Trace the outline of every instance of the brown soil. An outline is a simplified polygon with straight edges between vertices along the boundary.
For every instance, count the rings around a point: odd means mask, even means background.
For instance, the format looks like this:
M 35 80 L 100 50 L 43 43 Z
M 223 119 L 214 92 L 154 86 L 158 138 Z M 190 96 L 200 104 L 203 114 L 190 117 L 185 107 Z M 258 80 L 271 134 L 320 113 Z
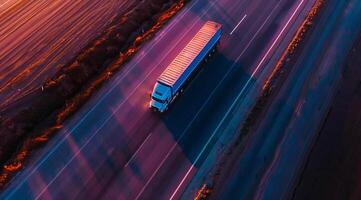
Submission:
M 75 59 L 65 66 L 51 79 L 45 82 L 42 88 L 23 98 L 12 104 L 6 108 L 2 108 L 0 112 L 0 165 L 3 166 L 0 175 L 0 189 L 2 189 L 12 176 L 23 167 L 24 161 L 34 149 L 41 147 L 56 131 L 62 127 L 62 123 L 67 119 L 85 103 L 96 90 L 118 70 L 129 58 L 135 54 L 143 42 L 148 40 L 173 16 L 184 6 L 186 0 L 143 0 L 131 11 L 125 15 L 117 17 L 106 30 L 93 42 L 84 49 Z M 46 122 L 46 128 L 42 123 Z
M 292 40 L 279 59 L 274 69 L 263 86 L 261 94 L 247 116 L 247 118 L 241 124 L 237 136 L 232 144 L 227 148 L 225 153 L 211 173 L 211 177 L 207 184 L 201 188 L 197 192 L 195 199 L 213 199 L 217 198 L 217 194 L 228 179 L 234 169 L 235 164 L 239 159 L 239 157 L 244 149 L 242 142 L 248 134 L 252 132 L 252 130 L 258 123 L 265 111 L 265 109 L 272 99 L 276 94 L 292 68 L 293 63 L 296 61 L 299 55 L 298 52 L 302 49 L 304 40 L 307 40 L 308 36 L 312 33 L 314 25 L 319 18 L 321 11 L 325 4 L 325 0 L 317 0 L 314 4 L 307 16 L 296 32 Z M 206 194 L 202 193 L 206 190 Z

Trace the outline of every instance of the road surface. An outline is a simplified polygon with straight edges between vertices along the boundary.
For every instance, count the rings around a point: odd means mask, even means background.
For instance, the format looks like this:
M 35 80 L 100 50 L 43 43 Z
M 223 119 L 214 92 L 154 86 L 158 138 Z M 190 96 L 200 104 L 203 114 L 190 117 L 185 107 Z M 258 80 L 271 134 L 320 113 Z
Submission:
M 42 150 L 23 172 L 17 175 L 1 197 L 7 199 L 50 199 L 100 199 L 172 199 L 179 198 L 192 178 L 201 167 L 213 145 L 222 134 L 233 134 L 234 132 L 223 132 L 218 126 L 224 122 L 225 117 L 231 116 L 229 109 L 241 93 L 245 93 L 245 87 L 261 85 L 266 76 L 258 79 L 260 72 L 268 73 L 273 70 L 265 67 L 276 50 L 284 48 L 290 41 L 284 40 L 287 33 L 299 25 L 298 15 L 306 8 L 306 4 L 314 1 L 300 0 L 193 0 L 158 34 L 156 38 L 145 45 L 133 59 L 82 108 L 80 112 L 65 124 L 65 128 Z M 171 107 L 169 112 L 162 116 L 149 112 L 148 105 L 151 91 L 157 78 L 172 60 L 189 41 L 207 19 L 222 23 L 224 32 L 218 54 L 200 72 L 181 97 Z M 246 109 L 250 106 L 244 105 Z
M 332 99 L 336 91 L 345 59 L 356 37 L 360 31 L 361 15 L 361 4 L 358 0 L 346 1 L 329 0 L 326 4 L 317 23 L 300 52 L 298 59 L 292 65 L 292 70 L 285 81 L 265 109 L 263 116 L 258 124 L 253 130 L 252 136 L 248 139 L 247 144 L 242 152 L 238 152 L 239 156 L 226 184 L 222 187 L 215 198 L 222 199 L 236 198 L 241 199 L 338 199 L 347 196 L 339 181 L 345 172 L 337 174 L 328 174 L 330 180 L 336 179 L 333 186 L 326 189 L 327 181 L 324 176 L 328 160 L 324 159 L 322 164 L 325 168 L 319 168 L 311 174 L 308 169 L 305 180 L 293 194 L 295 188 L 298 184 L 298 179 L 302 172 L 302 168 L 307 160 L 307 156 L 318 134 Z M 323 157 L 327 154 L 327 149 L 317 155 Z M 339 151 L 329 142 L 331 151 Z M 330 191 L 333 187 L 339 191 Z M 349 154 L 343 154 L 342 157 L 349 156 Z

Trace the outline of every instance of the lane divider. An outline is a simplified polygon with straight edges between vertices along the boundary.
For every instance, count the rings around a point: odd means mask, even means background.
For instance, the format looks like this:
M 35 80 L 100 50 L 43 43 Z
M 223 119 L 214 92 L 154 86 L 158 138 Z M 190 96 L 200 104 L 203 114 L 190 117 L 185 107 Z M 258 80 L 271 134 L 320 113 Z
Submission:
M 243 88 L 239 94 L 233 102 L 231 106 L 227 111 L 226 113 L 205 145 L 199 154 L 194 162 L 194 164 L 190 167 L 180 183 L 170 198 L 172 200 L 175 196 L 186 179 L 198 161 L 205 150 L 216 134 L 226 118 L 232 110 L 236 104 L 236 103 L 242 95 L 252 79 L 253 79 L 255 75 L 266 59 L 278 41 L 281 37 L 288 26 L 294 17 L 301 7 L 305 0 L 301 0 L 290 18 L 279 34 L 274 41 L 271 46 L 261 60 L 254 71 L 253 72 Z
M 245 19 L 247 16 L 247 14 L 244 15 L 244 16 L 238 23 L 230 33 L 231 36 L 234 32 Z
M 140 54 L 144 56 L 142 56 L 132 65 L 126 69 L 129 69 L 120 75 L 120 76 L 106 93 L 100 97 L 100 98 L 95 104 L 75 125 L 70 131 L 66 131 L 67 134 L 58 142 L 52 150 L 48 152 L 20 183 L 16 185 L 14 189 L 11 190 L 8 196 L 12 196 L 25 182 L 29 180 L 30 176 L 32 176 L 41 165 L 64 143 L 67 139 L 85 120 L 90 114 L 94 112 L 97 107 L 110 95 L 112 91 L 114 91 L 117 86 L 129 73 L 131 71 L 143 60 L 146 54 Z M 136 87 L 131 93 L 131 94 L 124 99 L 116 109 L 116 111 L 128 100 L 130 96 L 132 96 L 139 87 L 159 65 L 160 61 L 146 76 Z M 89 140 L 86 141 L 84 145 L 83 144 L 77 153 L 77 156 L 81 150 L 88 144 L 90 139 L 91 139 L 99 132 L 99 128 L 95 133 L 91 135 Z M 179 18 L 183 18 L 191 8 L 193 8 L 196 3 L 201 0 L 196 0 L 193 5 L 184 11 L 179 17 Z M 167 34 L 179 21 L 177 17 L 173 22 L 171 22 L 167 30 Z M 158 43 L 157 41 L 150 46 L 148 51 L 151 51 Z M 112 113 L 105 121 L 101 126 L 102 128 L 106 122 L 110 120 L 113 115 Z M 177 45 L 182 39 L 181 37 L 177 42 Z M 70 159 L 70 163 L 76 155 Z M 164 55 L 168 55 L 170 51 L 169 51 Z M 161 60 L 164 60 L 164 56 Z M 185 33 L 182 37 L 184 38 Z M 175 48 L 173 47 L 172 51 Z M 191 30 L 192 26 L 189 30 Z M 18 176 L 19 174 L 15 175 Z

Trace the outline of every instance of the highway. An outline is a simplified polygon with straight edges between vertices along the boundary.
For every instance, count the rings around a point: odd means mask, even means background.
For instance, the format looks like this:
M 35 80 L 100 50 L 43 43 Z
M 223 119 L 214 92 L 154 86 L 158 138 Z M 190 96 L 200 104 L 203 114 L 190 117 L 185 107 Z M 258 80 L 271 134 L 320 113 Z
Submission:
M 53 77 L 55 73 L 75 56 L 109 24 L 112 18 L 126 11 L 134 5 L 134 1 L 122 0 L 112 0 L 108 1 L 96 0 L 84 1 L 62 0 L 2 0 L 0 3 L 0 47 L 0 89 L 0 108 L 17 99 L 21 98 L 42 85 L 46 79 Z
M 341 199 L 334 196 L 351 195 L 342 189 L 343 184 L 350 184 L 341 181 L 338 176 L 343 176 L 344 171 L 341 172 L 340 164 L 333 164 L 340 170 L 339 174 L 328 174 L 330 179 L 336 179 L 331 183 L 325 183 L 327 180 L 321 176 L 327 169 L 329 160 L 325 159 L 314 166 L 313 174 L 306 175 L 309 181 L 302 184 L 302 189 L 298 184 L 299 176 L 303 176 L 302 169 L 307 162 L 307 156 L 312 150 L 312 146 L 317 137 L 328 111 L 329 105 L 337 91 L 338 83 L 342 74 L 342 67 L 345 59 L 361 29 L 359 25 L 361 21 L 361 3 L 357 0 L 345 2 L 346 1 L 329 0 L 314 30 L 308 38 L 297 59 L 292 65 L 292 69 L 286 80 L 280 87 L 278 94 L 274 95 L 266 107 L 259 123 L 251 130 L 253 134 L 248 140 L 245 148 L 238 155 L 233 168 L 227 170 L 234 170 L 230 174 L 225 185 L 217 189 L 217 194 L 214 199 L 228 199 L 233 198 L 244 199 Z M 323 158 L 328 150 L 319 151 L 319 156 Z M 334 191 L 330 191 L 326 184 L 333 184 Z M 342 154 L 342 160 L 351 154 Z M 328 137 L 327 144 L 331 144 Z M 336 151 L 335 147 L 329 146 Z M 293 192 L 298 189 L 302 191 Z M 345 109 L 341 107 L 335 109 Z M 335 131 L 339 134 L 343 133 Z
M 235 104 L 239 104 L 240 97 L 247 94 L 257 97 L 247 88 L 260 87 L 274 65 L 275 58 L 289 42 L 289 37 L 302 20 L 299 13 L 304 12 L 311 0 L 217 0 L 193 0 L 159 33 L 155 39 L 147 43 L 136 56 L 83 107 L 47 145 L 29 164 L 26 169 L 17 175 L 6 190 L 0 195 L 1 199 L 141 199 L 178 199 L 202 166 L 217 139 L 225 134 L 234 134 L 234 132 L 222 129 L 222 124 L 227 123 L 228 117 L 232 117 L 232 109 Z M 165 115 L 154 114 L 148 110 L 149 96 L 156 79 L 207 19 L 222 23 L 224 32 L 218 54 L 198 74 L 181 97 L 176 101 Z M 250 105 L 242 102 L 244 113 Z

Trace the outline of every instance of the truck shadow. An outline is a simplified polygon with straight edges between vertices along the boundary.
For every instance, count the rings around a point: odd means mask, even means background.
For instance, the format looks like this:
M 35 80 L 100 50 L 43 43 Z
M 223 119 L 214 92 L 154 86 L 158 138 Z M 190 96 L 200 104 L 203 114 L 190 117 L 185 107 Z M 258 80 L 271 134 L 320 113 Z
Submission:
M 215 128 L 223 117 L 236 97 L 243 88 L 251 76 L 244 71 L 243 63 L 232 61 L 222 54 L 218 53 L 212 59 L 209 63 L 205 64 L 202 68 L 189 84 L 182 95 L 172 104 L 169 111 L 163 115 L 161 115 L 161 119 L 175 139 L 182 150 L 184 154 L 193 165 L 198 168 L 203 162 L 207 154 L 200 155 L 200 151 L 210 151 L 212 146 L 217 140 L 219 135 L 212 136 Z
M 236 62 L 237 56 L 231 56 L 222 54 L 225 49 L 221 49 L 221 52 L 216 54 L 210 62 L 203 66 L 200 71 L 189 84 L 182 95 L 170 106 L 170 110 L 165 114 L 160 116 L 161 120 L 169 130 L 187 158 L 197 168 L 202 164 L 212 147 L 219 137 L 214 131 L 238 95 L 244 90 L 244 95 L 249 91 L 243 87 L 247 85 L 253 85 L 256 80 L 251 75 L 255 67 L 265 53 L 259 50 L 269 46 L 274 38 L 281 23 L 280 21 L 275 21 L 266 25 L 245 52 L 240 61 Z M 228 46 L 227 51 L 233 51 L 228 47 L 238 48 L 244 48 L 250 42 L 242 39 L 245 38 L 252 38 L 252 36 L 240 36 L 234 35 L 225 41 L 221 41 L 221 44 L 225 42 L 229 43 L 223 46 Z M 288 2 L 282 9 L 288 9 L 292 4 Z M 238 104 L 243 104 L 242 96 Z M 227 24 L 223 27 L 232 27 Z M 282 11 L 277 15 L 283 15 Z M 260 27 L 249 27 L 257 29 Z M 228 28 L 225 28 L 225 35 Z M 238 123 L 233 126 L 239 126 Z

